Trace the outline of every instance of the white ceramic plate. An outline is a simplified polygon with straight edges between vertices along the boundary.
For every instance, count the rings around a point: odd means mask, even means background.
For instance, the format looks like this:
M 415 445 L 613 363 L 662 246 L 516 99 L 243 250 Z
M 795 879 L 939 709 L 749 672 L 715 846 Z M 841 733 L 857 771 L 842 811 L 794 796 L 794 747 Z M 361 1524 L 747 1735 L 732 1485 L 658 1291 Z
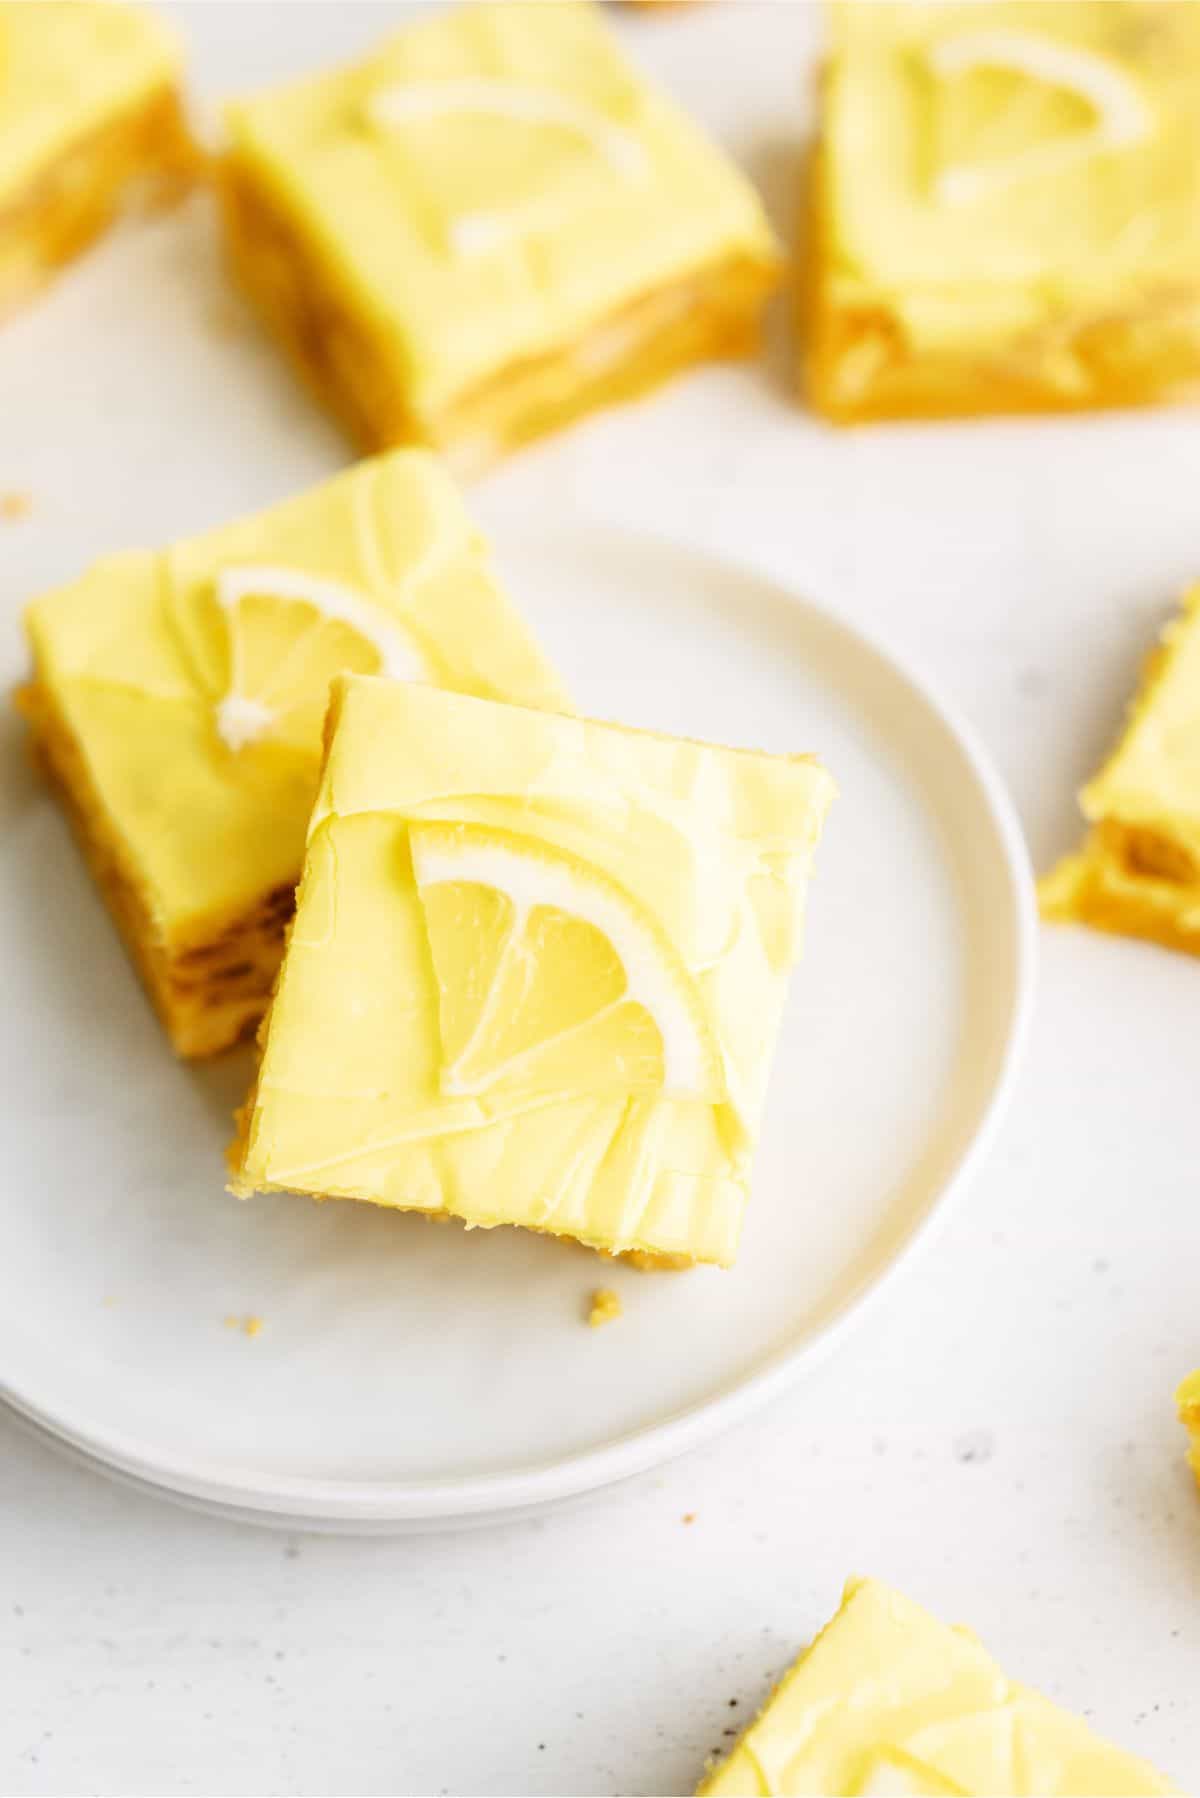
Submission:
M 242 1204 L 224 1194 L 221 1154 L 249 1067 L 245 1054 L 197 1071 L 173 1062 L 53 803 L 6 753 L 0 868 L 2 1130 L 7 1174 L 0 1197 L 0 1394 L 32 1423 L 130 1479 L 245 1516 L 346 1528 L 411 1527 L 509 1514 L 642 1471 L 731 1423 L 799 1373 L 880 1283 L 981 1151 L 1010 1080 L 1032 978 L 1032 908 L 1026 858 L 1004 793 L 967 735 L 894 661 L 821 610 L 758 576 L 691 551 L 588 524 L 534 537 L 511 526 L 501 534 L 505 572 L 590 713 L 739 744 L 820 752 L 842 787 L 818 858 L 806 944 L 777 1058 L 755 1189 L 737 1271 L 647 1276 L 520 1232 L 468 1233 L 370 1209 L 273 1197 Z M 621 1290 L 624 1320 L 597 1333 L 583 1326 L 588 1291 L 602 1281 Z M 224 1320 L 251 1315 L 264 1321 L 253 1339 Z

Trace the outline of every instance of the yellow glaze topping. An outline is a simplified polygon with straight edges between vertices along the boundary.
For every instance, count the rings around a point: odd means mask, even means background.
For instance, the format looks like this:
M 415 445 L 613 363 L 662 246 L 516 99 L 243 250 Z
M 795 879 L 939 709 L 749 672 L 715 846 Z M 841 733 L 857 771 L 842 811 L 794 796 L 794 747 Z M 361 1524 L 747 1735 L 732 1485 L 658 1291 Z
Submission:
M 552 6 L 486 4 L 455 9 L 401 31 L 358 65 L 253 97 L 228 109 L 234 153 L 308 230 L 359 311 L 393 337 L 406 367 L 408 392 L 422 425 L 463 392 L 511 364 L 571 346 L 624 306 L 729 257 L 772 264 L 774 244 L 760 204 L 748 183 L 671 102 L 635 73 L 591 4 L 559 0 Z
M 447 474 L 425 451 L 402 451 L 357 465 L 328 484 L 266 512 L 161 552 L 134 552 L 102 559 L 81 579 L 36 601 L 26 614 L 38 684 L 47 687 L 82 753 L 105 810 L 117 829 L 165 940 L 203 939 L 275 887 L 297 880 L 318 776 L 330 679 L 345 668 L 436 681 L 474 694 L 548 705 L 564 704 L 562 689 L 492 575 L 484 549 Z
M 869 1793 L 1038 1795 L 1043 1798 L 1164 1793 L 1177 1789 L 1146 1764 L 1100 1740 L 1087 1727 L 1035 1693 L 1008 1680 L 968 1631 L 943 1625 L 904 1596 L 872 1581 L 850 1581 L 839 1613 L 785 1677 L 762 1714 L 700 1788 L 701 1794 L 865 1794 Z
M 1200 1483 L 1200 1369 L 1183 1381 L 1175 1395 L 1180 1418 L 1191 1434 L 1192 1446 L 1189 1460 Z
M 826 98 L 821 203 L 837 303 L 882 306 L 916 353 L 988 347 L 1044 326 L 1051 339 L 1038 348 L 1044 374 L 1054 338 L 1080 310 L 1110 320 L 1113 311 L 1173 304 L 1200 284 L 1200 113 L 1193 98 L 1200 67 L 1200 6 L 1161 0 L 987 0 L 984 4 L 860 3 L 844 0 L 830 7 L 833 43 Z
M 789 969 L 797 958 L 809 865 L 833 785 L 816 762 L 712 747 L 376 679 L 348 678 L 335 689 L 337 722 L 311 824 L 297 919 L 270 1021 L 236 1189 L 277 1186 L 452 1214 L 474 1224 L 516 1223 L 579 1237 L 595 1246 L 731 1263 L 735 1252 L 752 1150 Z
M 173 83 L 178 76 L 180 59 L 174 39 L 150 12 L 116 4 L 114 0 L 0 0 L 0 206 L 51 165 L 58 155 L 121 112 L 136 105 L 157 88 Z

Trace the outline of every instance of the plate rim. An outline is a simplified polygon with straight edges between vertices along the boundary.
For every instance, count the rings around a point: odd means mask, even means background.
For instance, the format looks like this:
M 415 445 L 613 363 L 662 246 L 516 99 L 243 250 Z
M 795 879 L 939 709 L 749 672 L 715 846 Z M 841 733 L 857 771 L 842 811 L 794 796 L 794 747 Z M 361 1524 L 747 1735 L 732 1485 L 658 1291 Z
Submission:
M 1013 948 L 1013 976 L 992 1084 L 951 1167 L 883 1268 L 842 1300 L 834 1312 L 800 1343 L 785 1347 L 720 1391 L 654 1423 L 539 1465 L 445 1481 L 399 1481 L 247 1475 L 237 1483 L 202 1460 L 156 1459 L 151 1448 L 120 1432 L 98 1430 L 66 1413 L 56 1417 L 23 1397 L 0 1375 L 0 1402 L 37 1437 L 134 1487 L 224 1516 L 277 1527 L 368 1534 L 505 1522 L 635 1477 L 697 1448 L 760 1411 L 830 1354 L 931 1239 L 989 1151 L 1011 1097 L 1029 1030 L 1036 981 L 1037 911 L 1030 856 L 1010 793 L 972 725 L 900 651 L 765 564 L 697 540 L 595 515 L 576 515 L 548 527 L 542 519 L 534 535 L 539 545 L 578 540 L 589 532 L 647 552 L 687 558 L 736 581 L 750 578 L 814 619 L 856 657 L 880 664 L 950 739 L 983 804 L 1007 879 L 1004 894 Z

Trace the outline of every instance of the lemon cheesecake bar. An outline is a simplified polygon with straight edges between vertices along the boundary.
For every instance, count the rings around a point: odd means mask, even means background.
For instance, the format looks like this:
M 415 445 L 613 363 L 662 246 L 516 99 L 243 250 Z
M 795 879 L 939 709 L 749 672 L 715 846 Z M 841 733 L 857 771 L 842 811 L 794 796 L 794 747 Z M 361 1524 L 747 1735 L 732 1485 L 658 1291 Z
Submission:
M 699 1788 L 701 1794 L 828 1795 L 871 1793 L 1036 1795 L 1041 1798 L 1168 1793 L 1177 1789 L 1149 1765 L 1098 1738 L 1088 1727 L 1034 1692 L 1009 1680 L 968 1630 L 946 1626 L 896 1591 L 870 1580 L 851 1580 L 837 1615 L 782 1680 L 762 1713 Z
M 1192 1444 L 1189 1460 L 1198 1482 L 1200 1484 L 1200 1369 L 1183 1381 L 1175 1395 L 1180 1419 L 1190 1433 Z
M 193 171 L 196 158 L 184 121 L 179 95 L 180 55 L 173 37 L 151 14 L 107 0 L 0 0 L 0 318 L 13 309 L 104 229 L 137 188 L 142 197 L 162 197 L 179 189 Z
M 232 1154 L 234 1192 L 283 1189 L 459 1218 L 471 1226 L 517 1225 L 574 1238 L 604 1252 L 729 1264 L 734 1261 L 775 1033 L 799 944 L 810 861 L 834 787 L 814 760 L 725 749 L 415 686 L 350 675 L 334 685 L 326 766 L 312 818 L 294 928 L 262 1039 L 261 1071 Z
M 1200 954 L 1200 589 L 1198 585 L 1184 595 L 1181 612 L 1169 625 L 1149 661 L 1124 734 L 1106 765 L 1079 796 L 1083 812 L 1091 827 L 1081 852 L 1066 859 L 1040 884 L 1042 912 L 1051 919 L 1083 922 L 1099 928 L 1145 938 L 1170 947 Z
M 473 468 L 595 406 L 620 400 L 703 358 L 744 353 L 756 343 L 761 302 L 776 280 L 778 254 L 762 209 L 750 185 L 674 105 L 632 70 L 595 8 L 584 0 L 559 0 L 552 6 L 485 4 L 448 11 L 405 28 L 356 65 L 254 96 L 227 111 L 231 142 L 220 177 L 232 267 L 317 393 L 369 448 L 416 441 L 453 452 L 460 465 Z
M 254 1028 L 264 1008 L 280 959 L 321 764 L 323 723 L 331 678 L 342 669 L 373 671 L 535 705 L 563 703 L 562 689 L 493 576 L 483 547 L 449 478 L 427 451 L 406 450 L 362 464 L 305 496 L 167 550 L 109 556 L 73 583 L 36 600 L 26 613 L 34 670 L 21 698 L 40 758 L 57 785 L 96 876 L 177 1050 L 186 1057 L 217 1052 Z
M 814 405 L 836 420 L 1103 407 L 1151 401 L 1194 390 L 1200 367 L 1200 7 L 1163 0 L 981 0 L 966 4 L 840 2 L 829 7 L 832 43 L 821 90 L 821 134 L 811 190 L 810 270 L 806 285 L 807 379 Z

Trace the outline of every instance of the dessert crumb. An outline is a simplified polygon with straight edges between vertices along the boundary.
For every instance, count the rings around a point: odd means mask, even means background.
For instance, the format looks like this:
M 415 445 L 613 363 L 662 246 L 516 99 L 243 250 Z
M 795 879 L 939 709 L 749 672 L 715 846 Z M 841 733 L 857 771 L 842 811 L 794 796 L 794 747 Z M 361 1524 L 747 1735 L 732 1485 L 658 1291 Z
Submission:
M 11 522 L 18 521 L 28 516 L 32 510 L 32 497 L 28 492 L 16 490 L 0 491 L 0 519 Z
M 683 1514 L 681 1521 L 686 1526 L 692 1525 L 696 1520 L 696 1513 L 690 1511 Z
M 591 1328 L 597 1328 L 620 1317 L 624 1311 L 618 1292 L 609 1288 L 598 1288 L 591 1294 L 587 1320 Z
M 239 1330 L 248 1337 L 255 1337 L 260 1333 L 263 1327 L 263 1319 L 256 1315 L 249 1315 L 227 1314 L 224 1319 L 224 1328 L 232 1330 Z

